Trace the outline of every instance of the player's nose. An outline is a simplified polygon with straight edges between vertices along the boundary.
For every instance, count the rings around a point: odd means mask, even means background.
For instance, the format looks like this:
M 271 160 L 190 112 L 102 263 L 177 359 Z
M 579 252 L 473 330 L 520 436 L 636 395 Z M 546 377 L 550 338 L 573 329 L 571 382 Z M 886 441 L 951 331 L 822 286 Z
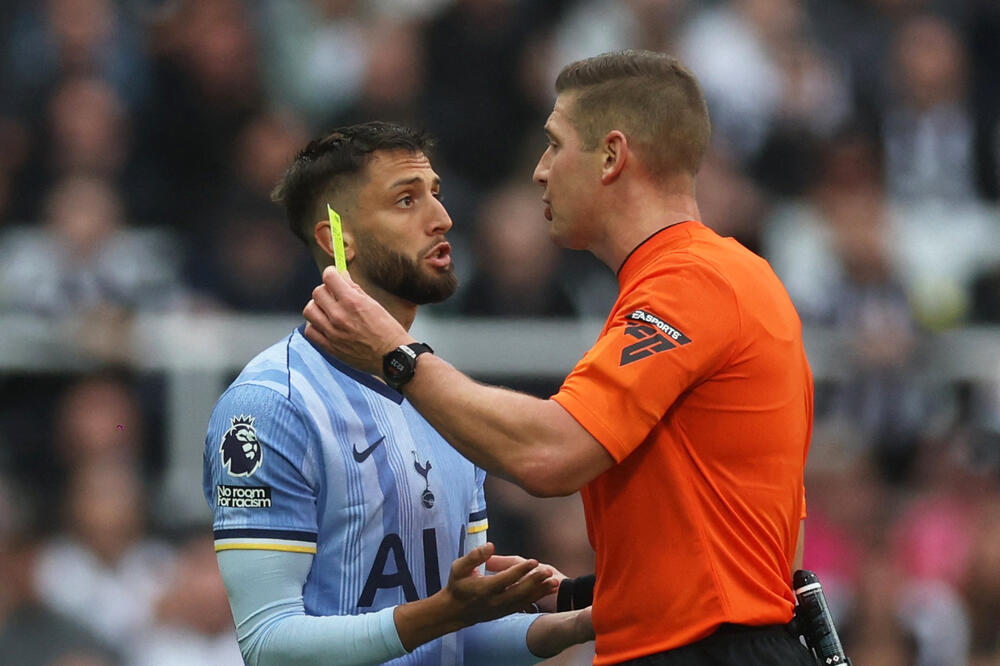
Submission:
M 452 228 L 453 222 L 447 210 L 439 199 L 435 197 L 430 231 L 431 235 L 435 235 L 444 234 Z

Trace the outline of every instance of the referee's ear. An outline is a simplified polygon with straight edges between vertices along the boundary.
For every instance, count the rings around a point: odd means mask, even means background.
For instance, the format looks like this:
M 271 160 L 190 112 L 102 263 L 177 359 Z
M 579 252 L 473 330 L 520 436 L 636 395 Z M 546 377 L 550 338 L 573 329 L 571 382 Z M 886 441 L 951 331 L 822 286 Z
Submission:
M 607 185 L 613 183 L 621 174 L 629 157 L 629 148 L 628 141 L 624 133 L 618 130 L 613 130 L 604 137 L 600 149 L 602 161 L 601 178 L 602 184 Z
M 332 261 L 328 262 L 332 265 L 334 256 L 330 223 L 328 219 L 323 219 L 316 222 L 313 229 L 313 237 L 316 244 L 325 255 Z M 346 261 L 350 264 L 353 260 L 356 254 L 356 246 L 353 240 L 353 235 L 345 221 L 342 234 L 344 243 L 344 248 Z

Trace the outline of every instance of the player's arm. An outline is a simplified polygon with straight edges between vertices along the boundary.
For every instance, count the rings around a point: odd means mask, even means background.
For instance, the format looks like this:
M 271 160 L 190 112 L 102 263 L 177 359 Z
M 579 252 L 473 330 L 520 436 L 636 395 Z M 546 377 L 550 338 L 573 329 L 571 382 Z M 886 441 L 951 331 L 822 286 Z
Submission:
M 405 395 L 431 424 L 461 453 L 480 467 L 512 481 L 533 494 L 541 496 L 567 495 L 573 493 L 614 464 L 614 460 L 601 444 L 558 403 L 505 389 L 476 382 L 436 356 L 424 354 L 420 357 L 415 377 L 403 387 Z M 313 299 L 303 310 L 308 322 L 304 335 L 316 344 L 331 350 L 330 341 L 336 341 L 335 353 L 356 368 L 380 375 L 383 355 L 400 345 L 416 341 L 384 309 L 351 281 L 349 275 L 328 270 L 324 272 L 324 284 L 313 291 Z
M 447 587 L 428 598 L 371 613 L 352 616 L 310 616 L 305 613 L 302 590 L 312 564 L 313 555 L 304 553 L 234 549 L 218 552 L 218 560 L 232 609 L 242 654 L 250 666 L 287 665 L 310 665 L 328 663 L 332 655 L 336 655 L 336 663 L 347 666 L 380 663 L 398 657 L 435 638 L 482 621 L 494 619 L 520 609 L 551 590 L 554 584 L 547 569 L 530 560 L 494 576 L 480 576 L 476 570 L 493 552 L 492 544 L 485 544 L 455 561 Z

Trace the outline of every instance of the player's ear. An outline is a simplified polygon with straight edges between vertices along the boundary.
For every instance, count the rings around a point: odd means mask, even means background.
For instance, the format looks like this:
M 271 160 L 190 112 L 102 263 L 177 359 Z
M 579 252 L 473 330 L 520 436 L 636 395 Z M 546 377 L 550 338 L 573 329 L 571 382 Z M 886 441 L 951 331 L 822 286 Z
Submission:
M 615 181 L 622 171 L 629 157 L 629 148 L 626 136 L 620 130 L 611 130 L 604 138 L 601 144 L 600 153 L 602 159 L 601 172 L 602 183 L 606 185 Z
M 313 236 L 316 243 L 327 256 L 333 259 L 334 255 L 332 247 L 332 236 L 329 219 L 322 219 L 315 222 L 313 229 Z M 345 258 L 349 264 L 353 260 L 356 254 L 356 245 L 349 227 L 345 222 L 342 233 L 344 244 Z

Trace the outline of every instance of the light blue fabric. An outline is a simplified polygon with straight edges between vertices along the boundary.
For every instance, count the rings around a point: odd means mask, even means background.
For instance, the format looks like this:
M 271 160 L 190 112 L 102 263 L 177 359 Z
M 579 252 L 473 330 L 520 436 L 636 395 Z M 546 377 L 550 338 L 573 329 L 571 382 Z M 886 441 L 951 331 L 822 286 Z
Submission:
M 485 527 L 484 472 L 453 450 L 397 391 L 319 351 L 303 336 L 300 328 L 253 359 L 221 397 L 210 418 L 204 457 L 204 492 L 214 515 L 215 539 L 245 653 L 269 664 L 263 655 L 281 654 L 280 663 L 330 663 L 330 641 L 346 654 L 396 656 L 393 664 L 437 664 L 453 666 L 488 663 L 489 655 L 504 653 L 502 664 L 535 663 L 523 639 L 534 615 L 499 622 L 481 649 L 466 643 L 466 636 L 480 636 L 481 632 L 454 632 L 401 655 L 387 628 L 394 606 L 431 595 L 447 583 L 451 562 L 467 550 L 468 544 L 485 542 L 485 532 L 468 535 L 469 524 Z M 280 582 L 260 590 L 260 574 Z

